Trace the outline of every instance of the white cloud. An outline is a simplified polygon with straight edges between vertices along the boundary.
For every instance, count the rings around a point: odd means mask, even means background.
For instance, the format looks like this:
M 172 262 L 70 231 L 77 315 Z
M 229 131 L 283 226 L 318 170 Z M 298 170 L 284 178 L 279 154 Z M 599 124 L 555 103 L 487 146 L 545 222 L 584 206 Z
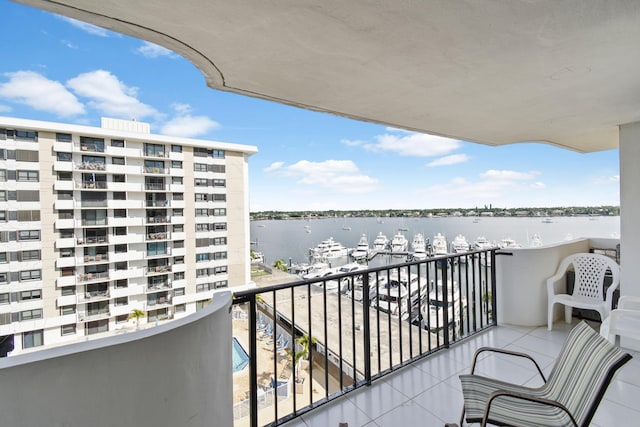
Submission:
M 354 147 L 361 146 L 365 144 L 365 142 L 360 140 L 352 140 L 344 139 L 340 141 L 342 144 L 350 147 Z
M 533 171 L 531 172 L 520 172 L 508 170 L 489 170 L 479 175 L 483 178 L 488 180 L 505 181 L 517 181 L 530 180 L 534 178 L 541 173 Z
M 539 174 L 539 172 L 522 172 L 507 170 L 488 170 L 480 175 L 480 180 L 474 182 L 461 178 L 454 179 L 449 183 L 434 185 L 425 190 L 425 194 L 431 194 L 435 196 L 442 196 L 444 199 L 466 201 L 473 200 L 485 202 L 488 200 L 497 200 L 515 191 L 524 191 L 534 189 L 545 189 L 545 184 L 539 181 L 533 181 Z
M 431 162 L 426 165 L 427 167 L 448 166 L 467 162 L 471 158 L 465 154 L 455 154 L 439 158 Z
M 137 88 L 127 86 L 114 75 L 107 71 L 103 70 L 98 70 L 77 75 L 78 76 L 67 81 L 67 86 L 71 88 L 78 96 L 89 98 L 88 105 L 103 114 L 113 117 L 130 119 L 134 118 L 138 119 L 150 116 L 155 116 L 159 113 L 152 107 L 143 103 L 137 99 Z
M 367 193 L 375 190 L 377 185 L 377 180 L 361 173 L 356 164 L 349 160 L 330 160 L 319 162 L 313 162 L 305 160 L 301 160 L 294 164 L 285 167 L 279 164 L 277 168 L 273 164 L 269 167 L 276 171 L 284 176 L 296 179 L 296 183 L 305 186 L 316 187 L 336 193 Z
M 11 107 L 1 104 L 0 105 L 0 112 L 3 113 L 11 112 L 12 111 Z
M 63 117 L 85 114 L 85 108 L 72 93 L 67 90 L 60 82 L 50 80 L 38 73 L 31 71 L 18 71 L 4 74 L 10 78 L 8 82 L 0 84 L 0 96 L 14 102 L 26 105 L 36 110 L 52 113 L 58 116 Z
M 274 162 L 270 165 L 262 170 L 265 172 L 268 173 L 276 171 L 280 169 L 281 169 L 284 164 L 285 163 L 280 161 L 278 162 Z
M 151 58 L 166 57 L 173 59 L 178 58 L 178 55 L 172 51 L 166 48 L 156 44 L 144 41 L 142 46 L 139 47 L 135 50 L 147 58 Z
M 424 157 L 443 156 L 461 147 L 461 142 L 456 140 L 433 135 L 402 131 L 400 135 L 390 133 L 379 135 L 375 137 L 376 142 L 362 144 L 363 148 L 369 151 L 376 152 L 394 152 L 402 156 Z
M 193 137 L 204 134 L 221 126 L 216 122 L 205 116 L 197 116 L 185 115 L 176 117 L 170 120 L 163 125 L 161 131 L 162 134 L 185 137 Z
M 67 22 L 77 28 L 87 33 L 101 37 L 108 37 L 112 34 L 116 34 L 108 30 L 88 23 L 71 18 L 62 16 L 59 16 L 59 18 Z

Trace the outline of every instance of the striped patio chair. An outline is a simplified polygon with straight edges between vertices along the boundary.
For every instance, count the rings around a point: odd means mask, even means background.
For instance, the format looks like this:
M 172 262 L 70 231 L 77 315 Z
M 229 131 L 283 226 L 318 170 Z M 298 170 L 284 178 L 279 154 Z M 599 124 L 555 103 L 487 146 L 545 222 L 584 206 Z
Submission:
M 588 426 L 594 415 L 616 371 L 632 358 L 631 356 L 610 343 L 583 321 L 572 329 L 547 380 L 536 362 L 526 354 L 485 347 L 477 350 L 473 362 L 470 375 L 460 375 L 464 399 L 464 404 L 460 424 L 465 420 L 470 423 L 491 424 L 505 426 L 533 426 L 538 427 L 561 426 Z M 538 388 L 531 388 L 473 374 L 478 355 L 486 350 L 526 358 L 533 362 L 545 384 Z

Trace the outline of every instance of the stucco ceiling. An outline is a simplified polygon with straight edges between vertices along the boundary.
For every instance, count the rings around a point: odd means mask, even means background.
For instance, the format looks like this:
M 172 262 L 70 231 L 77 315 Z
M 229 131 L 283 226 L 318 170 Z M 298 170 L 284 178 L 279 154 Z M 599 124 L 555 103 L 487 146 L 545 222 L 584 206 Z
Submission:
M 618 145 L 618 125 L 640 121 L 640 1 L 634 0 L 466 0 L 270 0 L 147 0 L 18 0 L 23 3 L 65 15 L 162 45 L 186 57 L 202 71 L 210 87 L 352 118 L 493 145 L 527 141 L 541 141 L 583 152 L 614 148 Z

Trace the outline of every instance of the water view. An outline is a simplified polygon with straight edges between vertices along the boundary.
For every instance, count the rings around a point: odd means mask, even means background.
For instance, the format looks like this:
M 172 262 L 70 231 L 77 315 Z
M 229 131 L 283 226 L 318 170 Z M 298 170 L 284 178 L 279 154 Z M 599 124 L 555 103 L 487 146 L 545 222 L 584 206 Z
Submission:
M 441 233 L 450 244 L 457 235 L 462 234 L 472 244 L 478 237 L 484 237 L 489 241 L 499 243 L 505 239 L 510 239 L 524 247 L 530 247 L 537 238 L 544 245 L 582 237 L 618 238 L 620 231 L 620 216 L 598 216 L 594 217 L 554 217 L 550 218 L 532 217 L 519 218 L 513 217 L 500 217 L 388 218 L 333 218 L 302 220 L 274 220 L 252 221 L 250 229 L 252 248 L 264 255 L 266 264 L 271 264 L 278 258 L 294 264 L 309 262 L 309 250 L 329 237 L 349 248 L 355 248 L 364 233 L 371 247 L 377 235 L 382 232 L 390 241 L 400 229 L 408 241 L 410 252 L 412 240 L 415 234 L 421 233 L 432 243 L 436 234 Z M 385 262 L 379 256 L 372 260 L 373 266 Z

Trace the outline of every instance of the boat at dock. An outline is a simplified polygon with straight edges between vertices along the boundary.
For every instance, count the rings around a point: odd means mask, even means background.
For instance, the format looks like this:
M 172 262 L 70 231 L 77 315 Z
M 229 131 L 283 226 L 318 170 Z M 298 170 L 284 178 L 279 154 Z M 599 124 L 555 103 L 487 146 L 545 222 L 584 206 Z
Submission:
M 309 254 L 311 260 L 318 261 L 329 262 L 329 264 L 337 259 L 348 256 L 348 248 L 336 241 L 331 236 L 330 238 L 322 241 L 314 248 L 309 249 Z
M 444 313 L 446 307 L 450 333 L 453 328 L 459 329 L 460 323 L 461 311 L 466 310 L 467 304 L 465 298 L 461 296 L 455 281 L 449 283 L 445 301 L 445 295 L 442 280 L 438 280 L 437 284 L 431 283 L 427 303 L 423 305 L 421 310 L 422 318 L 422 327 L 427 330 L 436 333 L 442 332 L 445 325 Z
M 381 232 L 379 232 L 379 233 L 375 240 L 374 239 L 373 248 L 376 251 L 384 251 L 388 249 L 389 243 L 389 239 Z
M 451 244 L 452 252 L 456 254 L 459 254 L 464 253 L 469 251 L 470 247 L 470 245 L 466 238 L 466 237 L 461 234 L 458 234 L 454 239 Z
M 448 247 L 446 238 L 440 233 L 437 233 L 433 238 L 432 244 L 433 256 L 442 256 L 448 254 Z
M 369 255 L 370 251 L 368 240 L 366 234 L 362 234 L 362 235 L 355 249 L 351 253 L 352 259 L 356 260 L 367 259 Z
M 394 236 L 391 243 L 391 250 L 392 254 L 403 254 L 407 252 L 408 246 L 408 241 L 402 232 L 397 232 Z
M 398 270 L 393 270 L 389 276 L 381 276 L 377 285 L 377 293 L 376 298 L 372 301 L 372 306 L 377 307 L 380 311 L 388 313 L 394 316 L 398 316 L 404 320 L 408 319 L 414 310 L 420 307 L 420 299 L 424 297 L 428 292 L 427 280 L 414 273 L 408 275 L 405 271 L 398 275 Z M 408 308 L 411 307 L 411 312 Z
M 417 233 L 414 237 L 412 241 L 412 248 L 413 252 L 412 257 L 415 260 L 423 260 L 427 258 L 427 243 L 422 233 Z

